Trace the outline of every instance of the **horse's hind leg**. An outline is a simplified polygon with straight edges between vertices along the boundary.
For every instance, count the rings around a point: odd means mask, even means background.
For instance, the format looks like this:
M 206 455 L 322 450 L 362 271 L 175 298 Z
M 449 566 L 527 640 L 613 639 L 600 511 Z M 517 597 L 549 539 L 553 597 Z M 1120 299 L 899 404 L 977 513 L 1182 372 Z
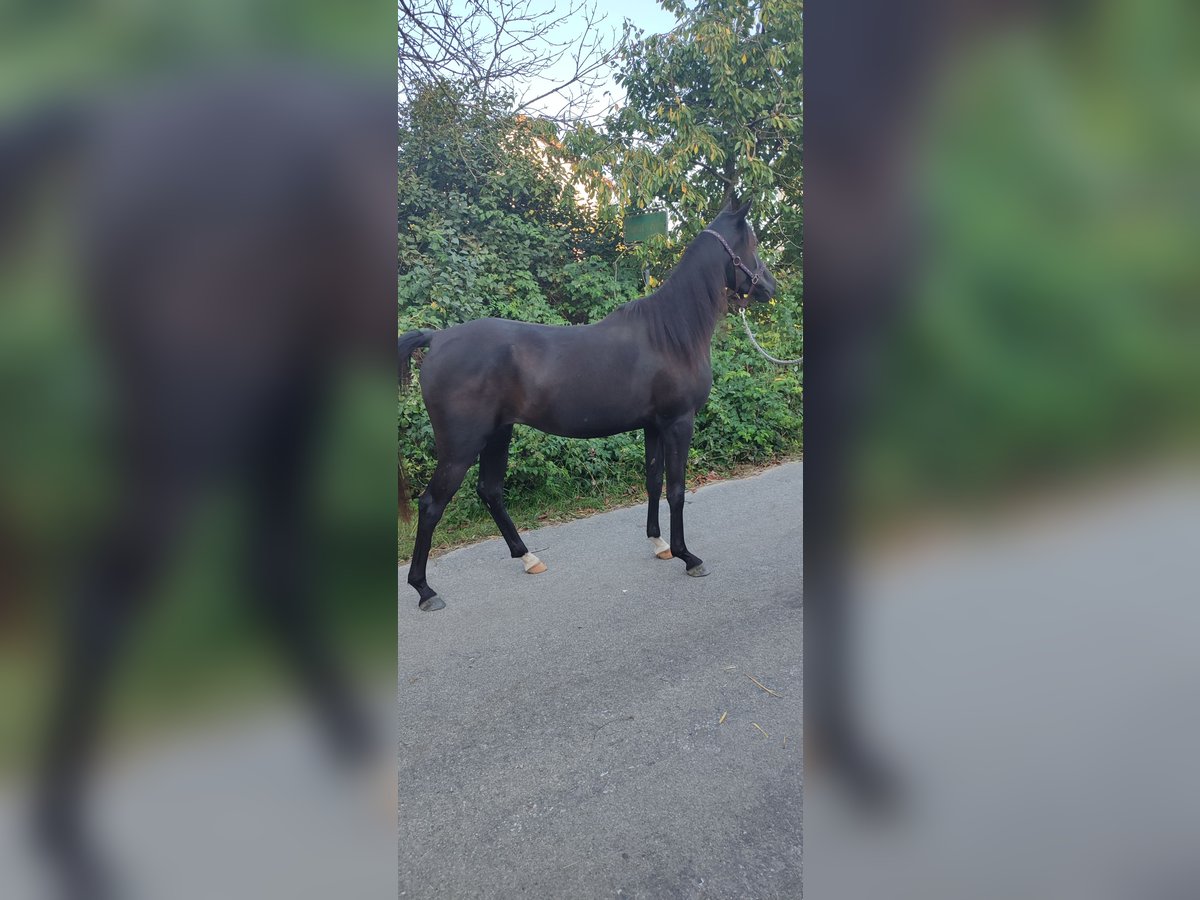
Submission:
M 418 607 L 423 611 L 441 610 L 446 605 L 429 586 L 426 579 L 427 562 L 433 533 L 448 504 L 460 486 L 475 456 L 475 451 L 468 454 L 447 454 L 440 458 L 429 484 L 419 500 L 418 526 L 407 581 L 419 594 Z
M 649 500 L 648 505 L 646 534 L 657 557 L 664 560 L 672 558 L 670 547 L 661 537 L 659 522 L 659 508 L 663 479 L 664 465 L 663 446 L 661 433 L 656 427 L 650 426 L 645 429 L 645 453 L 646 487 Z
M 513 558 L 521 558 L 528 574 L 539 574 L 546 571 L 546 566 L 531 553 L 521 538 L 504 505 L 503 490 L 513 426 L 507 425 L 495 431 L 481 453 L 477 493 L 488 509 L 501 532 Z

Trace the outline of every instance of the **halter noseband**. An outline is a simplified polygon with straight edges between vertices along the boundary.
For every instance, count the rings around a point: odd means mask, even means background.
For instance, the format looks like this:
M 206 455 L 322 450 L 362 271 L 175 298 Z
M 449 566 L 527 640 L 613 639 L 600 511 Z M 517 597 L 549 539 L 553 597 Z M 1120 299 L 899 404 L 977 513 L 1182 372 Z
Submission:
M 751 271 L 734 251 L 724 236 L 712 229 L 704 229 L 703 233 L 711 234 L 720 242 L 730 257 L 734 265 L 750 278 L 749 288 L 741 292 L 734 286 L 733 291 L 743 297 L 747 297 L 764 272 L 764 268 L 760 260 L 757 271 Z

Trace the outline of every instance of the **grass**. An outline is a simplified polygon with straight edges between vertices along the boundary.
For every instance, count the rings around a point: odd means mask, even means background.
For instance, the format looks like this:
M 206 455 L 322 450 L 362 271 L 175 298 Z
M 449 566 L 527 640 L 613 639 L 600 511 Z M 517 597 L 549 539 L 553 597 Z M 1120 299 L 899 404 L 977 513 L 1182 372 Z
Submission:
M 508 511 L 518 529 L 523 532 L 544 526 L 586 517 L 602 511 L 645 504 L 647 500 L 643 481 L 603 484 L 587 482 L 550 485 L 534 493 L 506 499 Z M 467 480 L 448 506 L 434 534 L 432 550 L 433 555 L 484 540 L 499 537 L 499 532 L 489 513 L 472 488 L 474 481 L 470 472 Z M 689 472 L 688 491 L 713 482 L 749 476 L 783 463 L 800 459 L 798 455 L 783 455 L 768 460 L 739 464 L 703 472 Z M 402 564 L 408 562 L 415 536 L 417 519 L 415 512 L 408 521 L 398 517 L 397 530 L 398 561 Z

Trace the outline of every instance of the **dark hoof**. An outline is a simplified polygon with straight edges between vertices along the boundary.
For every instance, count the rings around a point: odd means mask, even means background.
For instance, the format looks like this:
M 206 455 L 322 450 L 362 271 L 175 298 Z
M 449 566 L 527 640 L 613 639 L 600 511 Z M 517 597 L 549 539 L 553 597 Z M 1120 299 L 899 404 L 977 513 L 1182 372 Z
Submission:
M 703 563 L 701 563 L 693 567 L 686 569 L 686 574 L 693 577 L 703 577 L 709 574 Z
M 444 601 L 438 595 L 434 594 L 431 597 L 421 600 L 418 605 L 420 611 L 435 611 L 444 609 L 446 605 Z

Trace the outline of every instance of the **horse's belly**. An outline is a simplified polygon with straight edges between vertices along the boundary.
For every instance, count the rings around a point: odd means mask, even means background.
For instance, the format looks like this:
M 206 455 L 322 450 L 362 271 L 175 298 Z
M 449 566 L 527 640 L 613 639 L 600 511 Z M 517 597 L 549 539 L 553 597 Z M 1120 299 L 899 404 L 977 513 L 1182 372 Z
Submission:
M 604 437 L 639 429 L 646 424 L 644 417 L 631 415 L 613 416 L 598 415 L 579 410 L 565 411 L 559 413 L 549 412 L 539 415 L 518 419 L 518 422 L 558 436 L 574 438 L 589 438 Z

